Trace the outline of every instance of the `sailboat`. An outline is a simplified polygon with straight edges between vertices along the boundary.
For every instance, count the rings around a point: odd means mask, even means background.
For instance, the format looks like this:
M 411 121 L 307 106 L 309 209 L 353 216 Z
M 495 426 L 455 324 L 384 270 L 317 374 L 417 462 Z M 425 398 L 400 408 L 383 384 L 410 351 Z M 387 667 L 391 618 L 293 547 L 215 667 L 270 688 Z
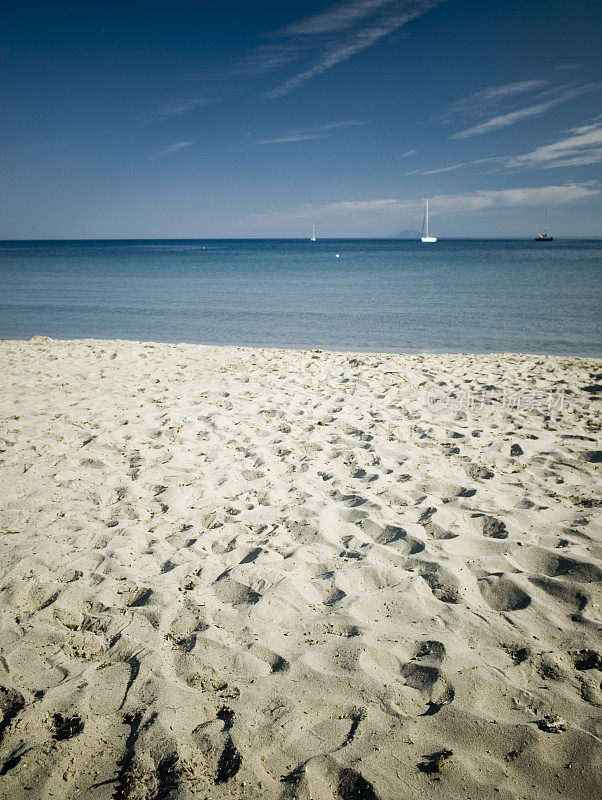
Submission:
M 545 229 L 543 234 L 539 234 L 535 237 L 535 241 L 553 241 L 553 237 L 549 234 L 548 217 L 548 212 L 546 209 L 545 214 Z
M 315 224 L 315 222 L 312 226 L 312 234 L 310 238 L 311 243 L 316 241 Z
M 430 243 L 437 242 L 437 238 L 429 233 L 429 201 L 427 197 L 425 207 L 425 214 L 423 224 L 423 229 L 421 239 L 422 243 Z

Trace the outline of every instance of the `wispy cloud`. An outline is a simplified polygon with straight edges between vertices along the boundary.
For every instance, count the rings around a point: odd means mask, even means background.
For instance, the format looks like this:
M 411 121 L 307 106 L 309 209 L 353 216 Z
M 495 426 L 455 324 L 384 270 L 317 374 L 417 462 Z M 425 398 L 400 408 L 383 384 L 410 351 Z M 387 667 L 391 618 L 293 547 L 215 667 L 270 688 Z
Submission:
M 450 106 L 447 112 L 438 117 L 439 121 L 448 122 L 459 117 L 470 117 L 481 113 L 484 106 L 491 108 L 508 99 L 514 99 L 518 96 L 534 92 L 544 88 L 548 84 L 548 80 L 533 79 L 516 82 L 512 82 L 496 86 L 487 87 L 455 102 Z
M 345 0 L 329 7 L 325 10 L 296 21 L 264 37 L 264 41 L 217 73 L 203 76 L 211 84 L 208 93 L 234 91 L 247 81 L 278 73 L 284 76 L 278 84 L 263 95 L 271 100 L 286 95 L 315 77 L 379 42 L 412 20 L 421 16 L 446 0 Z M 290 76 L 285 77 L 287 68 Z
M 433 208 L 440 213 L 455 213 L 459 211 L 482 210 L 494 207 L 514 206 L 549 205 L 561 205 L 601 195 L 597 183 L 587 182 L 585 183 L 573 183 L 535 187 L 524 187 L 496 190 L 480 190 L 466 194 L 435 196 L 431 201 Z
M 575 63 L 556 65 L 555 69 L 559 71 L 571 71 L 579 69 L 585 65 L 581 62 Z
M 529 206 L 536 205 L 544 206 L 561 205 L 599 196 L 601 192 L 597 183 L 592 182 L 532 187 L 521 187 L 496 190 L 479 190 L 468 193 L 443 195 L 436 195 L 430 198 L 431 209 L 439 215 L 462 213 L 472 211 L 480 211 L 495 207 Z M 404 200 L 392 198 L 338 201 L 320 204 L 306 204 L 288 211 L 278 211 L 254 216 L 267 217 L 279 216 L 294 219 L 333 218 L 340 219 L 369 214 L 399 215 L 409 211 L 419 213 L 423 206 L 423 198 Z
M 524 154 L 506 158 L 507 167 L 539 167 L 548 168 L 572 166 L 582 166 L 602 162 L 602 116 L 590 123 L 570 130 L 570 135 L 550 144 L 544 145 Z
M 311 133 L 293 133 L 276 138 L 259 140 L 253 143 L 256 145 L 264 145 L 300 142 L 324 138 L 327 134 Z
M 394 0 L 351 0 L 351 2 L 342 2 L 322 12 L 310 16 L 283 28 L 281 33 L 291 35 L 312 35 L 328 33 L 347 29 L 352 26 L 358 21 L 387 7 L 394 5 Z
M 296 42 L 290 41 L 269 41 L 256 47 L 239 57 L 217 73 L 206 75 L 223 89 L 224 83 L 236 85 L 251 78 L 257 78 L 276 71 L 288 65 L 304 56 L 308 47 L 300 40 Z
M 194 142 L 190 141 L 184 141 L 182 142 L 177 142 L 170 145 L 161 150 L 156 152 L 149 157 L 149 160 L 156 160 L 164 158 L 173 154 L 181 150 L 189 147 L 195 144 Z
M 409 150 L 397 156 L 397 158 L 402 159 L 410 157 L 417 154 L 418 150 Z
M 332 131 L 343 128 L 359 126 L 365 124 L 359 121 L 342 121 L 340 122 L 335 122 L 311 128 L 299 129 L 294 129 L 287 133 L 278 137 L 259 140 L 254 142 L 255 145 L 262 145 L 299 142 L 324 138 L 328 136 Z
M 480 158 L 443 167 L 431 169 L 420 169 L 409 171 L 403 174 L 407 176 L 414 175 L 424 175 L 426 176 L 446 173 L 458 170 L 465 167 L 487 163 L 496 163 L 503 159 L 499 157 L 490 157 L 486 158 Z
M 484 134 L 507 127 L 525 119 L 541 115 L 555 107 L 586 93 L 599 89 L 601 84 L 589 84 L 584 86 L 568 88 L 553 94 L 544 100 L 514 111 L 496 116 L 477 125 L 453 134 L 451 138 L 456 139 L 462 139 Z
M 396 31 L 408 22 L 426 13 L 445 0 L 352 0 L 288 26 L 275 34 L 284 40 L 284 49 L 291 48 L 296 57 L 303 52 L 308 63 L 295 74 L 267 93 L 267 97 L 274 99 L 285 95 L 317 76 L 350 58 L 357 53 L 370 47 L 385 37 Z
M 408 175 L 433 175 L 455 171 L 466 167 L 485 164 L 495 166 L 495 172 L 502 169 L 539 168 L 547 169 L 559 167 L 587 166 L 596 163 L 602 163 L 602 115 L 585 125 L 570 129 L 564 137 L 554 142 L 540 146 L 523 154 L 494 156 L 466 161 L 438 168 L 413 170 L 403 174 Z
M 197 98 L 179 98 L 165 104 L 157 109 L 150 115 L 150 119 L 157 120 L 162 120 L 182 115 L 206 105 L 210 102 L 207 98 L 195 97 Z

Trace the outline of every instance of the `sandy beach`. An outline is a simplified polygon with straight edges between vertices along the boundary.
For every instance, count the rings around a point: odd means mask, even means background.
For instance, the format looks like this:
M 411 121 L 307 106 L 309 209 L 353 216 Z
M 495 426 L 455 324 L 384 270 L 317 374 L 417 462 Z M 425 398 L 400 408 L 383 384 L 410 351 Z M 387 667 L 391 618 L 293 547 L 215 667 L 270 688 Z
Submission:
M 194 799 L 409 800 L 420 798 L 583 800 L 600 790 L 602 719 L 600 628 L 602 557 L 600 511 L 602 360 L 529 355 L 381 355 L 85 340 L 0 341 L 1 418 L 0 531 L 0 797 L 83 800 L 190 800 Z

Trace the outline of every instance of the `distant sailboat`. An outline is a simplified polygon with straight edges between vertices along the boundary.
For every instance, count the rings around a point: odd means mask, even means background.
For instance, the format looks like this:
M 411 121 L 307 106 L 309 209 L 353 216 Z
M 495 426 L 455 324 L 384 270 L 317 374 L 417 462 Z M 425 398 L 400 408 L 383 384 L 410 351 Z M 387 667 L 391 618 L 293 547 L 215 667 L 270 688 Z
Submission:
M 422 243 L 430 243 L 437 242 L 437 238 L 429 233 L 429 202 L 428 197 L 426 200 L 424 221 L 423 222 L 423 229 L 421 239 Z
M 315 222 L 312 226 L 312 234 L 310 238 L 310 240 L 311 242 L 315 242 L 317 237 L 316 238 L 315 227 Z
M 553 241 L 553 237 L 549 234 L 548 217 L 548 212 L 546 209 L 545 214 L 545 229 L 543 234 L 539 234 L 535 237 L 535 241 Z

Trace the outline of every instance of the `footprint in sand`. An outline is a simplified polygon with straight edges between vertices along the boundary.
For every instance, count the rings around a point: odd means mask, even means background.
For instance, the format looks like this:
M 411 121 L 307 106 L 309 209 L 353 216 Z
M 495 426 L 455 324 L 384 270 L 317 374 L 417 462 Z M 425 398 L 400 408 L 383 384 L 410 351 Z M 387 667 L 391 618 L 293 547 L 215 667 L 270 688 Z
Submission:
M 418 644 L 415 655 L 411 661 L 403 665 L 400 670 L 407 686 L 417 690 L 428 696 L 428 707 L 422 716 L 430 716 L 439 712 L 444 705 L 452 702 L 455 696 L 454 689 L 443 680 L 440 668 L 445 657 L 446 651 L 445 646 L 438 640 L 426 640 Z
M 482 520 L 482 533 L 484 537 L 499 539 L 506 539 L 508 536 L 505 523 L 497 518 L 487 515 L 483 515 Z
M 453 604 L 460 602 L 460 594 L 458 581 L 450 570 L 437 563 L 418 560 L 414 560 L 406 564 L 406 569 L 417 572 L 424 580 L 428 585 L 434 596 L 439 600 L 446 603 Z
M 399 526 L 391 525 L 381 526 L 369 518 L 358 522 L 359 528 L 373 539 L 375 543 L 391 547 L 407 555 L 412 555 L 422 552 L 425 548 L 424 543 L 412 536 L 408 535 L 405 529 Z
M 478 579 L 478 587 L 484 599 L 491 608 L 498 611 L 513 611 L 525 609 L 531 604 L 531 597 L 514 582 L 513 580 L 503 573 L 492 573 L 482 578 Z
M 568 581 L 579 583 L 590 583 L 602 580 L 602 570 L 594 564 L 552 552 L 544 548 L 530 547 L 513 552 L 512 558 L 520 567 L 532 573 L 539 573 L 549 577 L 561 577 Z

